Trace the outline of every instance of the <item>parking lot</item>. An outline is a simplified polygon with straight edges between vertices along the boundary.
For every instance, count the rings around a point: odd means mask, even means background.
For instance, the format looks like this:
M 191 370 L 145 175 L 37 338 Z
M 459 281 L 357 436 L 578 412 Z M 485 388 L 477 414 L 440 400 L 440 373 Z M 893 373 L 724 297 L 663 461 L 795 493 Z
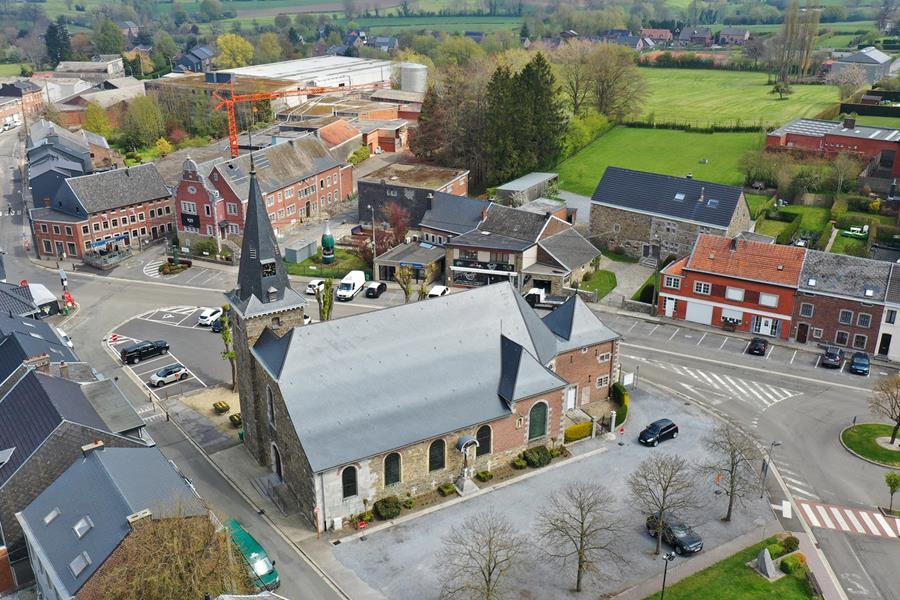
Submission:
M 139 341 L 166 340 L 171 348 L 167 354 L 149 358 L 125 367 L 141 381 L 148 392 L 160 400 L 176 395 L 185 395 L 213 386 L 230 384 L 230 364 L 220 356 L 224 347 L 220 336 L 211 332 L 210 328 L 197 325 L 197 319 L 204 307 L 181 306 L 165 308 L 139 315 L 123 324 L 110 334 L 106 342 L 116 356 L 126 347 Z M 152 387 L 149 383 L 150 377 L 162 368 L 177 363 L 183 365 L 188 370 L 188 378 L 159 387 Z
M 658 349 L 678 352 L 683 350 L 686 354 L 725 361 L 739 358 L 744 363 L 771 370 L 792 373 L 801 373 L 809 377 L 814 372 L 816 378 L 853 385 L 869 386 L 865 376 L 848 373 L 846 361 L 840 369 L 831 369 L 820 367 L 822 348 L 815 344 L 809 344 L 802 348 L 779 345 L 779 340 L 769 338 L 769 348 L 765 357 L 746 354 L 750 339 L 717 331 L 704 331 L 674 323 L 656 323 L 625 315 L 598 313 L 603 322 L 624 336 L 624 341 L 628 344 L 648 346 Z M 869 376 L 880 377 L 898 374 L 898 367 L 873 361 Z M 845 356 L 848 360 L 854 351 L 844 348 Z

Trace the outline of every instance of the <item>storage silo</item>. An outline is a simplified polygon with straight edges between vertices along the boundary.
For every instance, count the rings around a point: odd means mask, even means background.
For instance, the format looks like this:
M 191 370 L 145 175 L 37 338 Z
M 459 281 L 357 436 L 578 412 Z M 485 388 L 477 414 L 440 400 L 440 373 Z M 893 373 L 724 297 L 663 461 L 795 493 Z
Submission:
M 402 63 L 400 69 L 400 78 L 401 90 L 405 91 L 418 92 L 423 93 L 427 91 L 427 83 L 428 67 L 417 63 Z

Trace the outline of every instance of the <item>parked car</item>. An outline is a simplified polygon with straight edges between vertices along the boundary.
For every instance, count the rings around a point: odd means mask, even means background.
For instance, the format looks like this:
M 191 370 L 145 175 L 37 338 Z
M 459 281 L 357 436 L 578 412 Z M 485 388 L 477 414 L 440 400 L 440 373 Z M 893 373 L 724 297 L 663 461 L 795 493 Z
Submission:
M 644 445 L 657 446 L 660 441 L 677 438 L 679 430 L 677 425 L 668 419 L 664 418 L 656 421 L 645 427 L 639 435 L 638 441 Z
M 444 296 L 449 294 L 449 290 L 446 286 L 440 285 L 434 285 L 429 291 L 427 297 L 430 298 L 434 298 Z
M 768 350 L 768 341 L 762 338 L 756 337 L 750 341 L 746 353 L 759 356 L 765 356 Z
M 305 325 L 309 325 L 312 321 L 312 319 L 310 315 L 304 314 L 303 320 L 303 324 Z
M 136 364 L 145 359 L 168 353 L 169 349 L 169 344 L 163 340 L 155 341 L 144 341 L 129 346 L 121 350 L 120 356 L 123 363 Z
M 842 349 L 832 346 L 825 347 L 825 349 L 820 362 L 823 367 L 832 368 L 840 368 L 843 366 L 844 358 L 844 353 Z
M 150 379 L 150 384 L 155 387 L 161 387 L 164 385 L 185 379 L 190 375 L 187 368 L 180 364 L 176 363 L 165 367 L 153 374 Z
M 686 553 L 695 553 L 701 551 L 703 547 L 702 538 L 687 525 L 675 517 L 664 516 L 662 530 L 661 529 L 662 538 L 665 543 L 670 544 L 678 555 Z M 651 537 L 656 537 L 660 532 L 657 515 L 651 515 L 647 517 L 646 526 Z
M 214 321 L 211 326 L 212 333 L 221 333 L 224 326 L 224 321 L 220 318 Z
M 377 281 L 372 281 L 367 284 L 365 289 L 365 293 L 366 297 L 373 298 L 377 298 L 381 296 L 386 290 L 386 283 Z
M 70 349 L 74 349 L 74 344 L 70 336 L 66 332 L 59 328 L 55 328 L 60 338 Z
M 337 289 L 336 296 L 337 300 L 346 301 L 352 300 L 362 289 L 365 284 L 365 273 L 359 270 L 355 270 L 349 272 L 341 281 Z
M 317 290 L 322 291 L 324 288 L 325 284 L 324 280 L 320 279 L 314 279 L 307 283 L 305 293 L 308 295 L 315 295 Z
M 216 308 L 205 308 L 201 313 L 198 319 L 198 325 L 203 326 L 211 326 L 213 322 L 220 318 L 224 312 L 220 306 Z
M 855 352 L 851 358 L 848 367 L 848 371 L 855 374 L 864 375 L 869 375 L 870 369 L 870 360 L 868 354 L 864 352 Z
M 270 560 L 267 554 L 257 540 L 234 519 L 230 519 L 225 524 L 228 529 L 233 542 L 240 552 L 249 567 L 251 575 L 251 581 L 258 590 L 274 590 L 280 585 L 280 579 L 275 566 L 275 562 Z

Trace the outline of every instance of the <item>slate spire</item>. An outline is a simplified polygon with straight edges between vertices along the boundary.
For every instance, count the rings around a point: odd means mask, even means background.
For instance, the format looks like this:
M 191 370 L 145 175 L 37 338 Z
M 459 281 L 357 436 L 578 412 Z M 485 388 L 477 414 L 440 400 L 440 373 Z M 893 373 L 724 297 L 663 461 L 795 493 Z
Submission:
M 290 286 L 282 261 L 276 238 L 264 204 L 255 169 L 253 154 L 250 154 L 250 182 L 238 278 L 238 288 L 233 292 L 241 301 L 246 302 L 253 296 L 260 302 L 265 304 L 283 299 L 285 292 Z

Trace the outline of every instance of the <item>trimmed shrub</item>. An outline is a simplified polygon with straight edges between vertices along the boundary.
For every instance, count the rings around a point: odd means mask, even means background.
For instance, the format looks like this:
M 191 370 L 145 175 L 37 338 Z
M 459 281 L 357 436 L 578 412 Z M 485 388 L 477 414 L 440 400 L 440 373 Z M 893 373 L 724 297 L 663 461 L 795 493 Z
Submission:
M 444 497 L 449 496 L 455 493 L 456 491 L 455 485 L 451 483 L 447 483 L 442 485 L 438 489 L 438 493 Z
M 218 414 L 222 414 L 226 413 L 230 410 L 230 406 L 227 402 L 223 401 L 218 401 L 213 404 L 214 411 Z
M 359 514 L 358 516 L 358 520 L 363 521 L 367 523 L 374 521 L 374 515 L 372 511 L 367 511 Z
M 229 416 L 229 420 L 233 427 L 238 428 L 242 427 L 242 418 L 240 413 L 236 413 Z
M 379 519 L 384 520 L 392 519 L 398 516 L 401 512 L 401 502 L 397 496 L 389 496 L 375 502 L 373 507 L 375 512 Z
M 792 535 L 785 538 L 781 541 L 781 545 L 783 548 L 785 553 L 791 553 L 795 551 L 799 548 L 799 539 Z
M 785 548 L 781 544 L 777 543 L 774 543 L 767 546 L 767 548 L 772 559 L 775 559 L 786 554 Z
M 402 501 L 402 507 L 405 509 L 410 510 L 414 508 L 415 506 L 415 500 L 412 498 L 407 498 Z
M 362 162 L 366 160 L 371 156 L 371 152 L 368 146 L 362 146 L 352 153 L 348 159 L 349 162 L 355 167 L 359 165 Z
M 593 424 L 590 420 L 570 426 L 564 430 L 564 441 L 567 443 L 587 438 L 591 435 Z
M 487 470 L 482 471 L 478 471 L 475 476 L 479 481 L 483 482 L 487 482 L 493 478 L 493 473 Z
M 564 448 L 563 446 L 557 446 L 559 447 L 554 447 L 549 449 L 550 456 L 553 458 L 557 458 L 561 456 L 563 454 Z
M 628 404 L 624 404 L 616 410 L 616 421 L 615 425 L 618 426 L 622 424 L 626 420 L 628 412 L 629 406 Z
M 526 461 L 523 458 L 519 457 L 510 462 L 513 469 L 522 470 L 520 469 L 525 469 L 528 465 Z
M 802 573 L 805 569 L 805 557 L 798 553 L 785 557 L 780 564 L 780 569 L 786 574 L 790 575 Z
M 612 398 L 614 402 L 620 406 L 629 404 L 629 394 L 627 389 L 621 382 L 615 382 L 612 387 Z
M 539 468 L 545 466 L 551 462 L 552 458 L 549 450 L 544 446 L 536 446 L 523 452 L 523 458 L 528 465 L 533 468 Z

